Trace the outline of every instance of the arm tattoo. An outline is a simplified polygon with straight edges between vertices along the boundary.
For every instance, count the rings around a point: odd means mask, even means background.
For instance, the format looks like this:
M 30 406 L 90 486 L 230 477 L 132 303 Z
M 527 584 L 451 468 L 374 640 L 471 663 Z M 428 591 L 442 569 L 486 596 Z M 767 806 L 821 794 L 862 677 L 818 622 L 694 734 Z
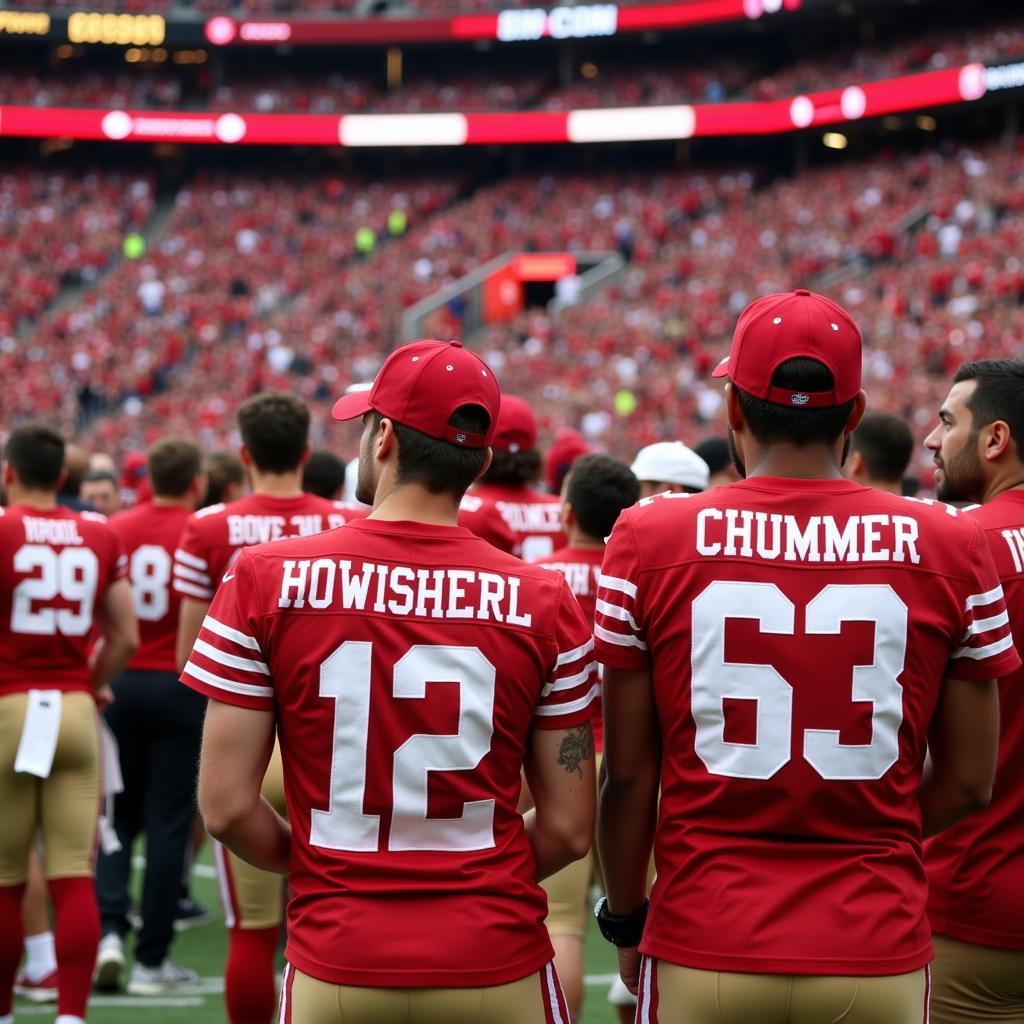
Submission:
M 567 773 L 576 772 L 581 779 L 583 775 L 581 763 L 590 760 L 594 757 L 594 744 L 591 726 L 589 722 L 582 725 L 569 729 L 560 746 L 557 763 L 563 766 Z

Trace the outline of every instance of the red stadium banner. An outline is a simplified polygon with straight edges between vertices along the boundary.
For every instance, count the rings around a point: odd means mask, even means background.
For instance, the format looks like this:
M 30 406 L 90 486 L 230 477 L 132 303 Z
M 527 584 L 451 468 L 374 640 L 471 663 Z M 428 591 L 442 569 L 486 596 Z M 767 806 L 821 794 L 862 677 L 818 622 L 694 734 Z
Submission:
M 679 29 L 701 25 L 749 20 L 801 8 L 805 0 L 691 0 L 681 3 L 649 4 L 621 7 L 612 3 L 579 4 L 548 9 L 517 7 L 490 13 L 439 18 L 399 19 L 236 19 L 222 15 L 208 19 L 203 30 L 207 40 L 214 45 L 350 45 L 485 40 L 504 42 L 528 42 L 545 38 L 572 39 L 603 37 L 661 29 Z
M 988 92 L 1024 87 L 1024 62 L 987 68 L 980 63 L 771 101 L 627 108 L 603 108 L 554 112 L 459 113 L 354 115 L 182 112 L 0 106 L 0 137 L 220 144 L 345 146 L 350 147 L 458 146 L 487 144 L 588 143 L 676 139 L 736 135 L 774 134 L 980 99 Z

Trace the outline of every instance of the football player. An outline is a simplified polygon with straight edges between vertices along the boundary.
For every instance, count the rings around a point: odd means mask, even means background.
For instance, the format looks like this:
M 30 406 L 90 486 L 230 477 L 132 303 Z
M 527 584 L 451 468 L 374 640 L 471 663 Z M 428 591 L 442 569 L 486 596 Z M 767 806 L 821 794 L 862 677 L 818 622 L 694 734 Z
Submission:
M 142 892 L 141 919 L 128 991 L 137 995 L 153 995 L 196 979 L 196 973 L 168 961 L 179 891 L 167 880 L 181 878 L 195 810 L 194 792 L 205 700 L 180 685 L 176 670 L 176 640 L 181 597 L 171 586 L 174 555 L 186 523 L 206 488 L 198 446 L 187 440 L 169 437 L 157 443 L 148 454 L 148 476 L 153 492 L 152 500 L 112 517 L 110 527 L 119 538 L 128 562 L 128 575 L 141 634 L 141 646 L 113 685 L 115 700 L 104 715 L 117 741 L 124 790 L 113 799 L 113 822 L 121 847 L 117 852 L 100 851 L 97 863 L 97 882 L 103 934 L 98 955 L 97 989 L 118 990 L 125 965 L 123 938 L 129 927 L 129 884 L 133 843 L 140 832 L 146 833 L 146 865 Z
M 932 1021 L 936 1024 L 987 1024 L 992 1021 L 1024 1021 L 1024 674 L 1020 670 L 1000 682 L 1001 738 L 996 781 L 990 806 L 930 840 L 924 851 L 930 887 L 928 908 L 934 934 Z M 982 525 L 1004 588 L 1011 627 L 1018 651 L 1024 650 L 1024 361 L 988 360 L 962 365 L 939 412 L 939 423 L 924 443 L 935 454 L 937 495 L 941 500 L 978 502 L 968 515 Z
M 560 498 L 556 495 L 546 493 L 535 488 L 542 471 L 542 457 L 537 447 L 537 427 L 536 418 L 530 405 L 519 396 L 502 395 L 501 406 L 492 444 L 493 458 L 486 472 L 470 493 L 471 498 L 492 501 L 517 540 L 513 554 L 534 563 L 565 544 L 565 538 L 560 521 Z
M 594 622 L 598 580 L 605 542 L 620 512 L 638 501 L 641 486 L 628 466 L 618 460 L 602 454 L 583 454 L 576 458 L 564 479 L 561 512 L 563 529 L 569 544 L 537 563 L 562 573 L 589 622 Z M 555 950 L 555 965 L 565 991 L 572 1021 L 578 1020 L 583 1000 L 583 947 L 590 915 L 587 898 L 595 865 L 594 858 L 587 856 L 564 869 L 542 883 L 549 899 L 546 925 Z M 601 701 L 595 701 L 592 725 L 598 766 L 602 747 Z
M 283 392 L 265 392 L 246 400 L 236 415 L 242 442 L 240 457 L 250 477 L 252 494 L 233 503 L 208 506 L 189 518 L 174 558 L 173 589 L 182 599 L 177 642 L 179 668 L 189 659 L 218 583 L 233 574 L 232 566 L 240 551 L 247 546 L 294 536 L 308 536 L 343 525 L 350 519 L 343 504 L 302 492 L 302 469 L 310 454 L 308 408 L 299 398 Z M 274 959 L 282 921 L 283 883 L 279 876 L 257 870 L 220 847 L 213 847 L 229 936 L 229 949 L 225 977 L 225 994 L 230 1024 L 268 1024 L 275 1008 Z M 284 798 L 279 756 L 274 756 L 264 782 L 265 794 L 283 813 Z
M 357 497 L 374 507 L 371 515 L 340 530 L 242 552 L 214 600 L 182 680 L 210 697 L 200 772 L 200 802 L 210 832 L 260 868 L 289 873 L 288 941 L 279 1019 L 297 1024 L 355 1024 L 401 1020 L 411 1024 L 544 1024 L 567 1016 L 543 922 L 546 901 L 537 881 L 585 854 L 590 846 L 595 784 L 590 716 L 599 691 L 589 626 L 563 578 L 498 551 L 456 524 L 460 495 L 486 467 L 499 401 L 498 385 L 485 363 L 455 342 L 420 341 L 397 349 L 385 362 L 371 390 L 339 399 L 334 417 L 363 420 Z M 283 758 L 290 825 L 259 795 L 258 781 L 274 746 L 275 722 Z M 537 806 L 524 818 L 516 809 L 523 763 Z
M 996 679 L 1018 668 L 1001 587 L 980 524 L 946 505 L 915 502 L 852 483 L 840 475 L 848 437 L 864 413 L 860 332 L 845 310 L 822 296 L 800 290 L 757 299 L 740 316 L 729 355 L 715 372 L 727 376 L 726 405 L 737 464 L 747 479 L 697 496 L 658 495 L 621 514 L 602 567 L 595 640 L 605 669 L 605 749 L 598 840 L 608 895 L 597 916 L 604 935 L 619 946 L 620 973 L 631 988 L 639 987 L 638 1020 L 695 1024 L 763 1024 L 770 1021 L 919 1024 L 928 1019 L 928 965 L 933 955 L 920 842 L 988 802 L 999 734 Z M 657 873 L 648 911 L 644 883 L 653 839 Z M 932 767 L 923 771 L 927 743 Z
M 5 446 L 3 476 L 10 504 L 0 515 L 0 628 L 5 656 L 0 661 L 0 948 L 0 1024 L 12 1024 L 12 985 L 22 950 L 21 903 L 30 851 L 38 831 L 42 841 L 43 865 L 54 910 L 59 1024 L 80 1024 L 84 1020 L 100 929 L 91 864 L 97 835 L 100 788 L 96 707 L 111 702 L 110 684 L 138 645 L 138 630 L 119 543 L 101 514 L 90 512 L 77 513 L 56 503 L 64 462 L 64 439 L 47 425 L 27 425 L 13 429 Z M 101 639 L 90 663 L 90 638 L 97 628 Z
M 851 436 L 850 454 L 843 468 L 845 476 L 853 481 L 897 495 L 902 494 L 902 486 L 914 449 L 914 439 L 908 424 L 895 414 L 867 412 Z

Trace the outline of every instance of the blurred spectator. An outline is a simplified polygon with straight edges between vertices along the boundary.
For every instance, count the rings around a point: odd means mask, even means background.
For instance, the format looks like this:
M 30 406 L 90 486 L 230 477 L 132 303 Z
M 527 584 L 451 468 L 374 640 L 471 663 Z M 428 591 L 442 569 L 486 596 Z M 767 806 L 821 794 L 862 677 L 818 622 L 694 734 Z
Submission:
M 119 511 L 122 507 L 117 478 L 112 472 L 102 469 L 89 469 L 83 476 L 80 492 L 82 500 L 98 512 L 108 517 Z
M 545 460 L 545 483 L 550 494 L 561 495 L 563 481 L 577 458 L 590 452 L 590 447 L 579 432 L 570 428 L 562 428 L 556 433 Z
M 903 481 L 914 450 L 914 438 L 910 429 L 901 417 L 888 413 L 875 413 L 868 411 L 850 438 L 850 451 L 843 470 L 847 478 L 863 485 L 895 494 L 903 494 Z
M 631 466 L 631 471 L 640 483 L 640 499 L 666 492 L 695 494 L 707 490 L 709 486 L 709 470 L 707 462 L 680 441 L 664 441 L 647 446 L 639 451 Z
M 315 450 L 310 456 L 303 468 L 302 481 L 302 490 L 330 500 L 342 500 L 344 496 L 346 473 L 346 464 L 331 452 L 324 450 Z
M 734 482 L 740 479 L 740 475 L 733 462 L 728 441 L 725 437 L 713 437 L 706 439 L 698 444 L 695 449 L 695 453 L 708 467 L 709 477 L 706 489 Z
M 207 481 L 206 491 L 200 503 L 200 508 L 223 503 L 227 504 L 244 496 L 246 484 L 246 475 L 244 466 L 239 457 L 231 452 L 221 451 L 212 453 L 206 458 L 204 467 Z
M 65 475 L 59 487 L 57 498 L 58 504 L 76 511 L 91 510 L 92 506 L 80 497 L 82 481 L 89 468 L 89 455 L 81 446 L 68 442 L 65 447 L 65 458 L 64 463 Z

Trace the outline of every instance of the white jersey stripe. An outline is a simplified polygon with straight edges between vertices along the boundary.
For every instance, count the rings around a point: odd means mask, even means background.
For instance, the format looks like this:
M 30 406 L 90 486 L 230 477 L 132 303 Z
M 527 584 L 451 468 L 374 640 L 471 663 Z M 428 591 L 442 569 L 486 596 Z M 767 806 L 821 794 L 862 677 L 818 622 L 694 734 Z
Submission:
M 986 618 L 974 620 L 967 630 L 963 642 L 972 636 L 978 635 L 1008 624 L 1009 620 L 1008 611 L 1003 611 L 1002 613 Z
M 240 646 L 260 652 L 259 642 L 253 637 L 243 633 L 217 620 L 208 614 L 202 624 L 203 628 L 225 639 L 232 641 Z
M 604 587 L 608 589 L 621 592 L 633 598 L 637 597 L 637 589 L 636 585 L 628 581 L 616 577 L 608 576 L 602 573 L 599 577 L 598 584 L 599 588 Z
M 204 560 L 199 558 L 179 548 L 175 550 L 174 556 L 176 560 L 186 565 L 199 570 L 208 570 L 208 563 Z
M 988 605 L 1004 598 L 1002 586 L 998 585 L 993 589 L 983 594 L 973 595 L 969 596 L 965 603 L 965 610 L 969 611 L 975 607 Z
M 280 1002 L 278 1024 L 286 1024 L 288 1017 L 288 1003 L 290 974 L 293 970 L 291 964 L 286 961 L 282 977 L 282 982 L 280 996 Z
M 634 647 L 645 651 L 648 649 L 646 644 L 635 636 L 615 633 L 606 629 L 599 625 L 595 625 L 595 634 L 598 638 L 610 643 L 620 646 L 627 647 Z
M 643 956 L 641 963 L 640 984 L 638 993 L 639 1003 L 638 1024 L 650 1024 L 651 980 L 651 962 L 649 956 Z
M 1008 635 L 999 640 L 979 648 L 973 648 L 965 646 L 958 649 L 953 655 L 953 659 L 967 658 L 973 660 L 980 660 L 991 657 L 1003 652 L 1012 647 L 1014 642 L 1012 635 Z
M 590 689 L 586 695 L 574 701 L 559 704 L 541 705 L 535 709 L 535 715 L 543 717 L 552 717 L 564 714 L 571 714 L 586 708 L 601 692 L 601 683 L 595 683 Z
M 553 965 L 550 961 L 545 968 L 545 978 L 547 983 L 548 995 L 552 1017 L 554 1024 L 570 1024 L 564 1020 L 561 1010 L 556 989 L 557 982 L 555 976 Z
M 210 589 L 198 586 L 180 579 L 174 579 L 173 590 L 178 593 L 208 601 L 212 599 L 214 592 Z
M 191 659 L 186 665 L 183 674 L 220 689 L 242 695 L 263 698 L 272 698 L 274 694 L 273 687 L 241 683 L 221 677 L 198 666 Z
M 556 667 L 560 667 L 578 660 L 590 653 L 594 648 L 594 643 L 592 637 L 589 641 L 575 649 L 559 654 L 556 659 Z
M 610 604 L 598 598 L 596 602 L 596 611 L 621 621 L 628 622 L 631 627 L 635 630 L 639 628 L 638 624 L 630 612 L 619 606 Z
M 200 639 L 196 639 L 193 650 L 226 667 L 247 671 L 269 676 L 269 668 L 263 661 L 239 657 L 222 651 Z
M 542 696 L 546 697 L 549 693 L 569 690 L 581 685 L 593 674 L 597 667 L 597 663 L 592 661 L 586 665 L 582 671 L 571 676 L 549 682 L 542 690 Z
M 210 840 L 214 857 L 218 887 L 224 914 L 224 923 L 227 928 L 234 928 L 236 921 L 236 915 L 232 897 L 226 853 L 221 843 L 216 840 Z
M 211 580 L 209 576 L 203 573 L 180 564 L 174 564 L 173 571 L 174 576 L 209 586 L 211 584 Z

